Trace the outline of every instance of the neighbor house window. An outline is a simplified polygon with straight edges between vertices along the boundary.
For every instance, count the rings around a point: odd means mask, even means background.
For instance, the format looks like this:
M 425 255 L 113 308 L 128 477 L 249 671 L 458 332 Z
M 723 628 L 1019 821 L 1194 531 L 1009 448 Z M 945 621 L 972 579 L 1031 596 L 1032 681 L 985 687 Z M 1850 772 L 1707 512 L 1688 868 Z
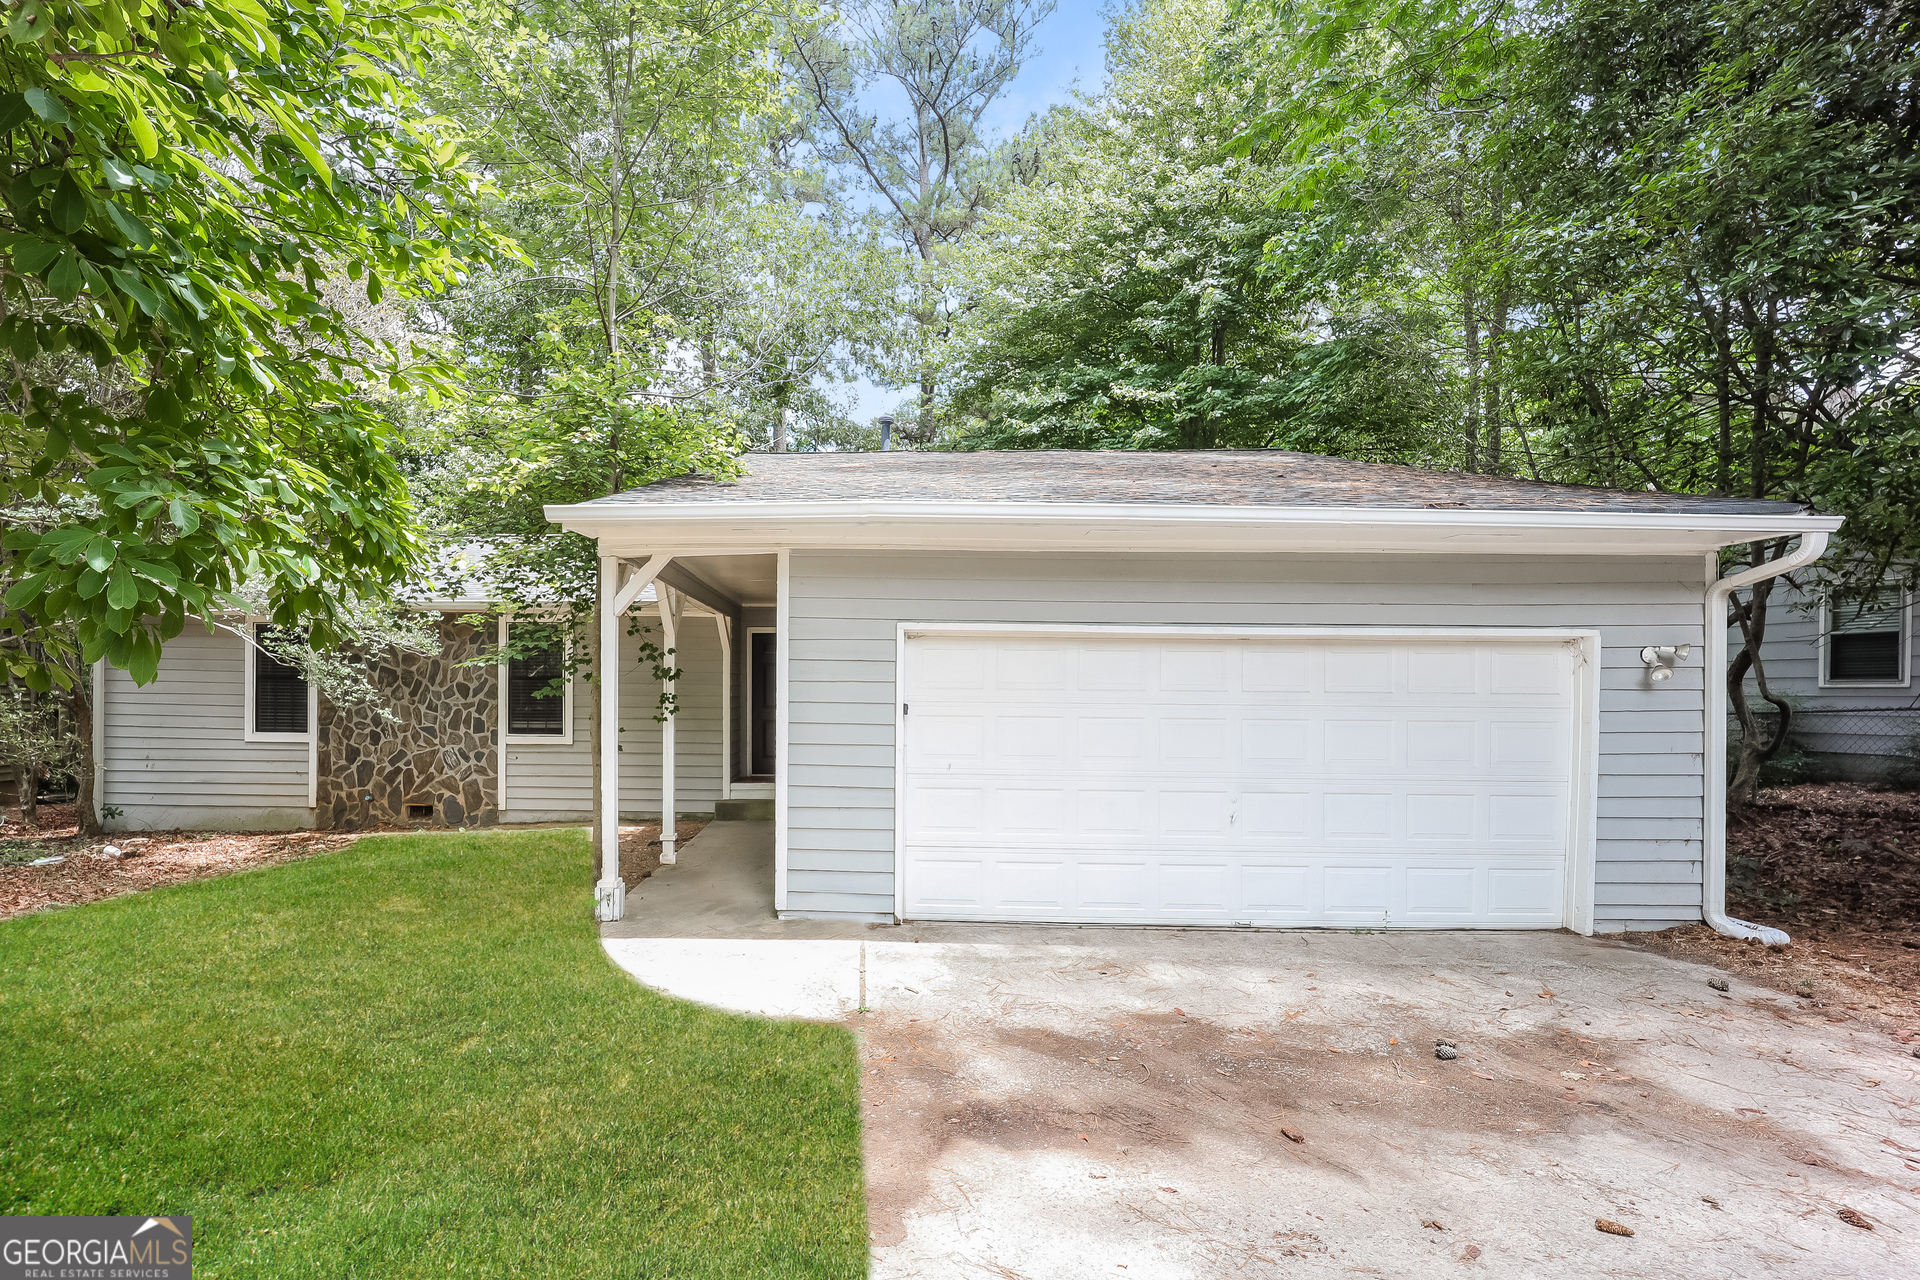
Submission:
M 301 670 L 282 661 L 263 646 L 279 632 L 269 626 L 261 625 L 254 628 L 255 646 L 249 646 L 248 691 L 248 733 L 255 737 L 306 736 L 310 727 L 310 705 L 309 686 Z
M 1863 601 L 1831 603 L 1826 607 L 1824 658 L 1824 684 L 1850 684 L 1904 685 L 1907 681 L 1907 657 L 1909 630 L 1909 609 L 1905 591 L 1895 586 Z
M 553 647 L 539 652 L 509 658 L 505 665 L 507 735 L 512 738 L 570 739 L 571 699 L 565 675 L 564 651 L 557 642 Z

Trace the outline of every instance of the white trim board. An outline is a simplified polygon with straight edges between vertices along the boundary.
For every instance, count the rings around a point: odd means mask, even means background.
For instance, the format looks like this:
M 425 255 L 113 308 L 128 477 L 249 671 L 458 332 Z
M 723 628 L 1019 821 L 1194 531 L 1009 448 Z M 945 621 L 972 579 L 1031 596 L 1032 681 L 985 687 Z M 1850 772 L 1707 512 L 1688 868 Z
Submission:
M 1907 688 L 1912 684 L 1913 594 L 1900 587 L 1895 587 L 1902 592 L 1902 603 L 1898 610 L 1899 622 L 1897 646 L 1901 676 L 1894 680 L 1867 680 L 1831 679 L 1829 673 L 1831 650 L 1829 642 L 1834 633 L 1831 628 L 1831 603 L 1823 596 L 1818 606 L 1815 648 L 1817 688 L 1838 690 Z M 1737 625 L 1729 630 L 1738 633 Z
M 574 745 L 575 727 L 575 687 L 578 681 L 570 676 L 564 681 L 562 715 L 563 731 L 558 734 L 508 734 L 509 664 L 504 657 L 496 662 L 499 733 L 502 745 L 569 746 Z M 499 640 L 502 654 L 509 637 L 511 614 L 500 618 Z M 566 638 L 563 642 L 563 663 L 571 651 L 571 640 Z M 502 750 L 501 778 L 505 778 L 505 754 Z
M 1482 511 L 1423 508 L 1292 507 L 1218 504 L 958 501 L 606 501 L 546 507 L 547 518 L 622 555 L 641 548 L 671 548 L 675 557 L 772 551 L 781 548 L 871 547 L 881 542 L 895 549 L 1288 552 L 1364 552 L 1536 554 L 1688 554 L 1761 539 L 1839 529 L 1840 518 L 1805 514 L 1755 515 L 1522 510 Z
M 790 752 L 790 661 L 792 605 L 791 592 L 791 554 L 783 549 L 777 557 L 776 648 L 776 712 L 774 798 L 775 912 L 787 910 L 788 897 L 790 806 L 789 768 Z
M 1577 645 L 1572 706 L 1568 847 L 1561 925 L 1533 927 L 1565 927 L 1585 936 L 1593 932 L 1595 905 L 1601 635 L 1594 630 L 1559 628 L 1472 627 L 1257 626 L 1087 624 L 898 623 L 895 652 L 893 852 L 893 916 L 902 920 L 907 896 L 906 824 L 908 642 L 911 638 L 962 635 L 1023 637 L 1064 636 L 1135 637 L 1146 639 L 1201 638 L 1245 639 L 1404 640 L 1467 643 L 1499 640 Z M 1351 928 L 1351 920 L 1320 923 L 1269 927 Z
M 315 688 L 308 682 L 308 731 L 301 733 L 259 732 L 255 730 L 255 691 L 257 655 L 261 653 L 257 641 L 257 628 L 272 625 L 268 619 L 254 617 L 244 620 L 245 635 L 239 636 L 243 667 L 243 692 L 242 719 L 243 741 L 277 743 L 317 743 L 317 698 Z M 317 754 L 309 751 L 309 808 L 317 802 Z

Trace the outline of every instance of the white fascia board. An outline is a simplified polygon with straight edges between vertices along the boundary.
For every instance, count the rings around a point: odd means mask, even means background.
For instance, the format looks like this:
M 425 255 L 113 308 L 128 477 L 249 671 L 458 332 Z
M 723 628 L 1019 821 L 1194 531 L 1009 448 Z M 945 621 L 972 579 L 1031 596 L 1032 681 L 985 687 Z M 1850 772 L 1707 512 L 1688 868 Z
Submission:
M 888 546 L 896 549 L 1365 551 L 1370 552 L 1518 552 L 1528 554 L 1668 554 L 1703 551 L 1756 540 L 1839 529 L 1839 517 L 1805 515 L 1770 516 L 1558 511 L 1487 511 L 1163 504 L 1002 502 L 728 502 L 710 503 L 595 503 L 546 507 L 546 517 L 623 555 L 626 548 L 671 549 L 681 555 L 764 551 L 782 547 Z

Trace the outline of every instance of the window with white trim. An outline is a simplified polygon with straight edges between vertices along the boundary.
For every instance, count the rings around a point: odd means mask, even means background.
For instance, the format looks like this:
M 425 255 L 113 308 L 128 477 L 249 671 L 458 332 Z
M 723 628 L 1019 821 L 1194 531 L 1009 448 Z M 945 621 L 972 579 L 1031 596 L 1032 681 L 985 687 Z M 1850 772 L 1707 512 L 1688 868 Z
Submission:
M 567 678 L 564 646 L 557 642 L 545 650 L 511 656 L 503 665 L 504 713 L 507 740 L 558 743 L 572 741 L 572 682 Z
M 1822 683 L 1829 685 L 1905 685 L 1908 681 L 1908 653 L 1910 646 L 1910 603 L 1903 588 L 1892 586 L 1866 599 L 1826 605 L 1823 610 Z
M 247 645 L 246 700 L 246 736 L 251 739 L 307 739 L 311 726 L 311 697 L 308 683 L 301 669 L 284 662 L 265 648 L 264 642 L 281 633 L 269 625 L 253 625 L 253 644 Z

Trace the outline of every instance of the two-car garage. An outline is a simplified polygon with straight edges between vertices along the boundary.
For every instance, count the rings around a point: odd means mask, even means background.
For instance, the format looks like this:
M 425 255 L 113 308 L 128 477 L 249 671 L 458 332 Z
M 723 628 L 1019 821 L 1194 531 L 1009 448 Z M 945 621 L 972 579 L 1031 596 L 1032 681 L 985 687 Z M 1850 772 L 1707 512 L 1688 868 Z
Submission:
M 1575 865 L 1591 840 L 1593 636 L 1569 632 L 1114 628 L 1068 630 L 902 626 L 898 828 L 900 913 L 904 918 L 1215 926 L 1558 927 L 1574 918 Z

